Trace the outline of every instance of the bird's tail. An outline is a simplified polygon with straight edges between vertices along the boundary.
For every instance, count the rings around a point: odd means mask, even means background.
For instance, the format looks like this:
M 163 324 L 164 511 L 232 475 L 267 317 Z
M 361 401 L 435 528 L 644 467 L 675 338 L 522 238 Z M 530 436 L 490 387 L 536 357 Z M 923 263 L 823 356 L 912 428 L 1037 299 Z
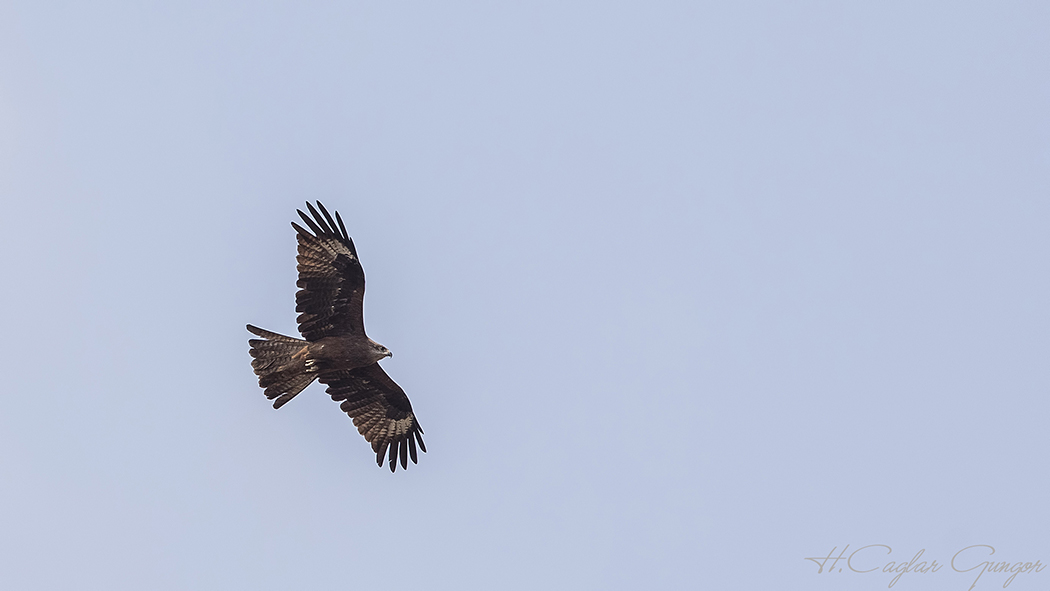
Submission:
M 268 399 L 275 399 L 273 406 L 279 408 L 308 386 L 318 375 L 314 372 L 310 371 L 306 363 L 307 341 L 282 335 L 261 329 L 249 324 L 247 330 L 264 339 L 249 339 L 253 370 L 259 377 L 259 385 L 263 388 Z

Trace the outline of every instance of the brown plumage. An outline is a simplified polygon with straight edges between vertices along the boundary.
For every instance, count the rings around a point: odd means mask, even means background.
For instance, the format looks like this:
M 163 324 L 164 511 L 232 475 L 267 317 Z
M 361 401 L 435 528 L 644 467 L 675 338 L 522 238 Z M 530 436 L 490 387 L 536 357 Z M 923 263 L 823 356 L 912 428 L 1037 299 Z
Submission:
M 363 321 L 364 274 L 353 243 L 338 213 L 334 217 L 317 201 L 317 209 L 306 203 L 312 217 L 297 209 L 308 230 L 293 222 L 298 242 L 297 321 L 303 339 L 289 337 L 247 325 L 248 331 L 262 338 L 249 340 L 252 365 L 267 398 L 274 400 L 274 408 L 280 408 L 316 379 L 327 386 L 327 392 L 353 420 L 360 433 L 371 443 L 380 467 L 386 457 L 391 471 L 395 472 L 398 461 L 407 470 L 408 458 L 417 463 L 417 447 L 425 453 L 422 432 L 405 392 L 379 367 L 378 360 L 392 355 L 388 349 L 366 336 Z

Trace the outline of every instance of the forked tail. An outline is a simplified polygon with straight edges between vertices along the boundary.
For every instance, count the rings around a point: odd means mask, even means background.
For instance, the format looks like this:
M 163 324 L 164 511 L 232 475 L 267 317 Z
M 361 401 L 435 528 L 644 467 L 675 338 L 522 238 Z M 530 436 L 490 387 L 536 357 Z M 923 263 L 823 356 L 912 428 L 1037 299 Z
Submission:
M 263 388 L 268 399 L 275 399 L 273 406 L 279 408 L 308 386 L 318 375 L 314 372 L 309 371 L 306 364 L 307 341 L 264 330 L 249 324 L 246 330 L 264 339 L 249 339 L 253 370 L 259 377 L 259 385 Z

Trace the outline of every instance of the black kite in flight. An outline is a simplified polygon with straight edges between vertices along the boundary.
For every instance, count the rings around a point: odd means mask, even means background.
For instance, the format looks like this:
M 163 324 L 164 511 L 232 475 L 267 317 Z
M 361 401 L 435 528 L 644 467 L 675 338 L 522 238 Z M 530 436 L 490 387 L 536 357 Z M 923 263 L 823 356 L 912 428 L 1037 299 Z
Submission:
M 380 467 L 387 455 L 390 471 L 395 472 L 398 459 L 405 470 L 408 458 L 417 463 L 417 447 L 426 452 L 421 429 L 406 394 L 378 365 L 378 360 L 393 355 L 387 348 L 366 336 L 363 321 L 364 273 L 353 244 L 338 213 L 333 218 L 319 201 L 318 210 L 306 203 L 313 219 L 300 210 L 296 211 L 313 233 L 292 222 L 298 238 L 297 324 L 305 340 L 281 335 L 247 324 L 247 330 L 263 339 L 249 339 L 252 366 L 268 399 L 275 399 L 274 408 L 280 408 L 316 379 L 327 386 L 327 392 L 353 420 L 354 425 L 372 446 Z

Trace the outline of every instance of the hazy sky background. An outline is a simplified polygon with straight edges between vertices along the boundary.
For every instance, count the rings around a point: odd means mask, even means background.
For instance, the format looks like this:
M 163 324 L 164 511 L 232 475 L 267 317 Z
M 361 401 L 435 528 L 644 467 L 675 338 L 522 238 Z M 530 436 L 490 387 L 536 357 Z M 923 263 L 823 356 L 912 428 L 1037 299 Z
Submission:
M 804 558 L 884 543 L 892 555 L 869 554 L 868 568 L 923 555 L 942 564 L 967 545 L 994 545 L 993 560 L 1050 562 L 1047 456 L 1050 413 L 1050 11 L 1046 3 L 528 2 L 137 3 L 17 2 L 0 3 L 0 260 L 3 339 L 0 343 L 0 582 L 6 589 L 887 589 L 892 574 L 824 573 Z M 278 412 L 271 409 L 250 369 L 245 323 L 294 334 L 295 210 L 311 198 L 341 212 L 369 277 L 365 311 L 368 334 L 396 352 L 383 366 L 410 396 L 431 450 L 405 472 L 382 470 L 350 421 L 316 384 Z M 905 575 L 893 588 L 966 590 L 975 576 L 945 567 L 935 573 Z M 1050 570 L 1016 577 L 1011 591 L 1048 588 Z M 1006 575 L 989 573 L 975 589 L 1001 589 Z

